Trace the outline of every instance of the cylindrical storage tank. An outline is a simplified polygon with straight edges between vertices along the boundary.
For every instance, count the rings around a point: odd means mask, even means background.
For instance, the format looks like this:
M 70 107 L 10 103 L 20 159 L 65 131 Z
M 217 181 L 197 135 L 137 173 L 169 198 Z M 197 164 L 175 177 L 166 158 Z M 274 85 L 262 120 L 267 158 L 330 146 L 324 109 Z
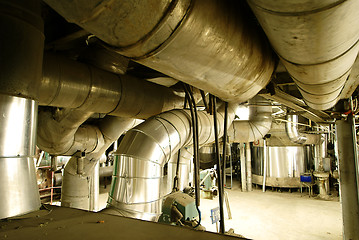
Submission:
M 306 172 L 307 158 L 305 146 L 266 146 L 267 153 L 267 157 L 266 180 L 265 185 L 273 187 L 286 187 L 284 188 L 300 187 L 300 174 Z M 252 182 L 259 185 L 263 185 L 264 167 L 264 160 L 263 156 L 264 152 L 264 147 L 254 146 L 252 150 Z
M 0 137 L 0 219 L 24 214 L 39 209 L 40 205 L 40 200 L 36 177 L 34 160 L 35 156 L 35 137 L 37 122 L 37 105 L 35 101 L 28 99 L 4 95 L 0 95 L 0 126 L 2 126 Z

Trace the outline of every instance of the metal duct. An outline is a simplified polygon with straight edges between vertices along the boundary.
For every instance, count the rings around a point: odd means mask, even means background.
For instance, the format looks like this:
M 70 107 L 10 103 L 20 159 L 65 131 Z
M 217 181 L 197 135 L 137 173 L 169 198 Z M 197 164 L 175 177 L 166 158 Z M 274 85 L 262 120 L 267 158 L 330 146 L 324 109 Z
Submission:
M 176 95 L 171 89 L 126 75 L 119 76 L 63 57 L 48 54 L 44 56 L 43 76 L 40 87 L 39 104 L 44 105 L 68 108 L 75 108 L 82 111 L 87 112 L 105 113 L 116 116 L 138 118 L 146 118 L 174 108 L 183 108 L 183 98 Z
M 105 0 L 100 1 L 96 0 L 65 0 L 61 1 L 53 0 L 44 0 L 48 4 L 69 21 L 79 25 L 110 45 L 116 47 L 116 51 L 125 56 L 130 57 L 142 64 L 157 70 L 167 75 L 209 92 L 227 101 L 245 101 L 251 98 L 269 82 L 274 68 L 273 54 L 268 46 L 261 40 L 257 30 L 257 26 L 250 24 L 247 7 L 238 1 L 202 0 L 171 0 L 134 1 L 130 0 L 113 1 Z
M 334 106 L 338 100 L 357 55 L 359 47 L 359 16 L 357 12 L 359 8 L 359 1 L 355 0 L 342 1 L 344 0 L 318 1 L 313 2 L 305 0 L 290 1 L 284 0 L 277 1 L 257 0 L 247 0 L 268 37 L 272 45 L 299 89 L 308 106 L 320 110 L 324 110 Z
M 40 110 L 39 113 L 39 128 L 37 132 L 37 146 L 41 149 L 53 155 L 72 155 L 78 151 L 82 151 L 91 152 L 96 148 L 98 131 L 93 127 L 85 126 L 80 130 L 79 129 L 80 125 L 86 121 L 93 113 L 91 112 L 85 112 L 74 109 L 62 109 L 55 112 Z M 82 146 L 78 146 L 81 144 L 77 144 L 80 140 L 84 140 Z M 92 136 L 84 137 L 92 133 Z
M 0 94 L 0 124 L 2 128 L 0 136 L 0 219 L 27 213 L 36 210 L 40 207 L 40 200 L 36 178 L 34 161 L 35 153 L 35 138 L 37 118 L 37 105 L 35 101 L 28 99 L 4 95 Z
M 137 121 L 133 119 L 126 119 L 110 116 L 106 116 L 99 124 L 98 128 L 101 134 L 101 137 L 104 142 L 101 148 L 82 157 L 77 155 L 71 157 L 64 170 L 64 174 L 62 186 L 62 193 L 61 206 L 63 206 L 81 209 L 90 210 L 90 193 L 90 184 L 93 179 L 94 168 L 100 157 L 106 150 L 109 146 L 121 136 L 123 132 L 135 126 Z
M 0 219 L 28 213 L 39 209 L 40 201 L 36 178 L 34 161 L 35 151 L 35 137 L 37 122 L 37 102 L 35 101 L 41 76 L 41 68 L 44 38 L 43 33 L 43 23 L 41 16 L 40 1 L 34 0 L 25 1 L 11 0 L 1 0 L 0 5 L 0 93 L 0 124 L 1 128 L 0 137 Z
M 163 167 L 180 148 L 191 144 L 191 118 L 188 110 L 174 110 L 160 114 L 146 121 L 135 128 L 129 130 L 123 139 L 115 155 L 115 169 L 108 201 L 108 205 L 111 209 L 105 210 L 110 213 L 147 220 L 156 220 L 161 212 L 161 204 L 162 198 L 169 192 L 161 192 L 163 182 Z M 199 144 L 202 145 L 214 141 L 213 118 L 208 114 L 204 112 L 198 112 L 199 138 Z M 219 136 L 223 134 L 224 113 L 223 114 L 223 107 L 218 115 Z M 228 122 L 232 121 L 235 113 L 234 109 L 234 105 L 229 105 L 229 111 Z
M 228 131 L 228 135 L 230 142 L 243 143 L 253 142 L 257 140 L 262 139 L 269 131 L 271 127 L 272 121 L 272 109 L 271 102 L 261 97 L 257 96 L 250 100 L 249 101 L 249 120 L 237 120 L 233 121 Z
M 320 144 L 320 142 L 321 136 L 317 134 L 307 134 L 299 133 L 298 128 L 298 115 L 292 115 L 288 114 L 286 118 L 287 118 L 286 125 L 285 125 L 288 138 L 294 143 L 299 144 Z

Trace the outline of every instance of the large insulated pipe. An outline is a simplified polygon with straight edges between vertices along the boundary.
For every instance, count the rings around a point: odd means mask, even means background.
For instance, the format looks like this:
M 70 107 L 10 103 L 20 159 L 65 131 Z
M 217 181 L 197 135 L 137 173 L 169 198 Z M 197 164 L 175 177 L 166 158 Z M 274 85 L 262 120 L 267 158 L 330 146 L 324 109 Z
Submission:
M 245 5 L 239 1 L 201 0 L 147 0 L 141 1 L 123 0 L 119 1 L 103 0 L 92 0 L 88 1 L 80 0 L 44 0 L 49 5 L 70 22 L 76 23 L 108 44 L 116 48 L 116 51 L 145 65 L 174 78 L 211 93 L 226 101 L 246 101 L 258 93 L 270 80 L 274 67 L 273 54 L 269 48 L 258 33 L 258 29 L 254 22 L 248 21 L 251 17 Z
M 357 148 L 356 135 L 353 125 L 353 116 L 348 116 L 348 120 L 340 120 L 336 121 L 336 132 L 338 148 L 339 174 L 340 192 L 343 221 L 343 239 L 347 240 L 352 239 L 358 239 L 359 233 L 359 165 L 356 148 Z
M 36 0 L 23 1 L 15 0 L 1 0 L 0 5 L 0 123 L 1 128 L 0 135 L 0 219 L 24 214 L 39 209 L 40 203 L 34 164 L 35 150 L 35 138 L 37 122 L 37 105 L 36 98 L 40 80 L 44 39 L 43 32 L 43 23 L 41 16 L 40 1 Z
M 123 132 L 133 127 L 136 122 L 134 119 L 114 117 L 112 116 L 106 116 L 98 125 L 99 131 L 104 142 L 101 148 L 96 151 L 84 155 L 76 154 L 70 158 L 64 170 L 64 175 L 62 185 L 62 193 L 61 206 L 63 206 L 87 210 L 90 209 L 91 196 L 90 187 L 94 173 L 94 169 L 100 157 L 112 143 L 120 137 Z
M 160 114 L 147 120 L 143 123 L 127 132 L 115 154 L 115 168 L 108 200 L 109 213 L 142 219 L 155 221 L 161 213 L 161 206 L 162 200 L 168 192 L 160 192 L 163 184 L 163 167 L 177 152 L 181 148 L 191 144 L 192 140 L 191 130 L 192 131 L 190 112 L 187 110 L 173 110 L 168 112 Z M 208 114 L 204 112 L 198 112 L 198 120 L 199 144 L 200 146 L 214 141 L 213 118 Z M 219 136 L 223 134 L 223 109 L 220 109 L 218 115 Z M 233 104 L 230 104 L 228 110 L 228 122 L 233 121 L 235 110 Z
M 86 112 L 75 109 L 56 109 L 55 112 L 43 110 L 40 109 L 38 122 L 39 128 L 37 132 L 37 146 L 41 149 L 53 155 L 73 155 L 76 151 L 87 152 L 92 152 L 98 145 L 98 139 L 101 134 L 96 127 L 83 125 L 79 131 L 80 124 L 81 125 L 94 113 L 90 112 Z M 99 140 L 103 142 L 103 139 Z
M 290 1 L 284 0 L 275 1 L 259 0 L 247 0 L 275 50 L 281 59 L 283 63 L 297 85 L 307 105 L 315 109 L 324 110 L 333 107 L 339 99 L 340 95 L 357 55 L 359 47 L 359 16 L 357 12 L 359 8 L 359 1 L 355 0 L 348 0 L 318 1 L 314 2 L 305 0 Z
M 320 144 L 321 136 L 318 134 L 310 134 L 300 133 L 298 129 L 299 118 L 298 115 L 293 114 L 288 114 L 286 117 L 287 120 L 285 125 L 288 138 L 294 143 L 299 144 Z
M 126 75 L 116 75 L 79 62 L 68 59 L 58 55 L 46 54 L 44 57 L 43 75 L 39 90 L 39 105 L 53 106 L 65 108 L 74 108 L 86 112 L 104 113 L 120 117 L 145 118 L 152 116 L 171 109 L 183 107 L 183 98 L 178 96 L 169 88 Z
M 271 127 L 272 121 L 272 107 L 270 101 L 258 96 L 256 96 L 250 100 L 248 105 L 249 111 L 249 120 L 234 120 L 228 130 L 228 134 L 230 142 L 242 143 L 253 142 L 257 140 L 262 139 L 269 131 Z

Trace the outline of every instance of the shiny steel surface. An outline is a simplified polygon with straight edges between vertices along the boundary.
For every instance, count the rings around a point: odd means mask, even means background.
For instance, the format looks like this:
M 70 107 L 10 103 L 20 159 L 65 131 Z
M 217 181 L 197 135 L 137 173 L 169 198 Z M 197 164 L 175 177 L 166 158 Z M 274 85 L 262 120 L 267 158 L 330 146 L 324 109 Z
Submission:
M 75 134 L 82 123 L 84 123 L 92 114 L 92 112 L 86 112 L 74 109 L 63 109 L 56 111 L 53 115 L 52 111 L 48 111 L 40 109 L 38 119 L 38 123 L 39 127 L 37 133 L 37 144 L 39 148 L 51 154 L 59 155 L 63 155 L 67 153 L 71 155 L 75 153 L 78 150 L 85 150 L 85 148 L 77 149 L 73 148 L 75 140 Z M 77 138 L 77 143 L 79 140 L 79 135 Z
M 46 54 L 44 58 L 43 76 L 39 90 L 39 104 L 44 105 L 68 108 L 75 108 L 82 111 L 89 112 L 105 113 L 116 116 L 127 117 L 146 118 L 174 108 L 179 108 L 183 106 L 183 98 L 176 95 L 171 89 L 139 79 L 125 75 L 121 76 L 106 72 L 91 66 L 56 55 Z
M 267 168 L 266 175 L 267 177 L 282 178 L 287 178 L 300 177 L 300 174 L 306 172 L 306 165 L 307 161 L 305 152 L 304 147 L 300 146 L 275 147 L 271 146 L 267 146 Z M 253 147 L 253 172 L 254 174 L 263 176 L 264 166 L 263 151 L 263 147 Z
M 191 147 L 189 148 L 183 148 L 181 149 L 181 153 L 179 165 L 178 178 L 178 188 L 181 192 L 185 187 L 189 186 L 189 182 L 193 182 L 190 178 L 191 167 L 193 155 L 193 151 Z M 164 179 L 166 184 L 166 189 L 165 193 L 170 193 L 172 190 L 174 182 L 174 179 L 176 172 L 178 155 L 175 154 L 168 163 L 167 174 L 166 179 Z
M 172 77 L 209 92 L 227 101 L 245 101 L 256 95 L 269 81 L 274 68 L 274 63 L 271 51 L 259 38 L 256 26 L 251 26 L 244 8 L 240 3 L 233 1 L 224 2 L 219 0 L 208 1 L 204 0 L 192 1 L 189 10 L 181 24 L 168 41 L 161 45 L 151 56 L 136 60 L 140 63 L 164 73 Z
M 37 122 L 37 105 L 35 101 L 28 99 L 4 95 L 0 95 L 0 124 L 2 128 L 0 135 L 0 219 L 23 214 L 37 210 L 40 206 L 40 201 L 36 178 L 34 161 L 35 151 L 35 137 Z
M 359 49 L 359 30 L 357 9 L 359 8 L 359 2 L 355 0 L 343 1 L 339 0 L 321 1 L 308 1 L 304 0 L 292 1 L 279 0 L 279 1 L 247 0 L 273 46 L 286 68 L 299 88 L 308 106 L 321 110 L 327 109 L 335 105 L 344 86 L 346 79 L 355 60 Z
M 292 115 L 288 114 L 286 117 L 287 121 L 285 124 L 285 127 L 288 138 L 294 143 L 299 144 L 320 144 L 321 135 L 317 134 L 308 134 L 300 133 L 298 130 L 298 115 Z
M 128 131 L 118 148 L 115 154 L 115 166 L 114 173 L 108 200 L 109 206 L 117 209 L 126 216 L 135 217 L 146 219 L 150 215 L 152 221 L 160 215 L 162 199 L 168 192 L 168 186 L 167 179 L 163 173 L 164 164 L 170 161 L 176 154 L 179 149 L 192 144 L 191 139 L 191 118 L 188 110 L 173 110 L 158 115 L 145 121 L 145 122 Z M 212 127 L 213 123 L 213 119 L 206 112 L 199 112 L 199 138 L 200 144 L 205 144 L 214 140 L 214 136 Z M 233 121 L 235 109 L 233 105 L 229 105 L 229 121 Z M 218 117 L 219 125 L 223 126 L 223 107 L 219 112 Z M 223 135 L 223 127 L 221 132 Z
M 234 120 L 228 130 L 228 136 L 230 142 L 243 143 L 252 142 L 261 139 L 268 133 L 271 128 L 272 122 L 272 109 L 271 102 L 260 97 L 256 96 L 256 97 L 249 100 L 249 105 L 247 106 L 249 109 L 249 120 Z
M 63 206 L 88 210 L 95 209 L 91 203 L 91 196 L 96 196 L 90 191 L 91 182 L 95 181 L 93 178 L 97 173 L 93 171 L 99 171 L 95 168 L 98 163 L 101 156 L 107 150 L 109 146 L 121 136 L 123 132 L 131 128 L 138 122 L 133 119 L 115 117 L 113 116 L 107 116 L 98 123 L 96 127 L 91 125 L 83 125 L 92 128 L 97 128 L 98 135 L 89 140 L 96 142 L 98 142 L 101 138 L 102 144 L 97 146 L 92 152 L 88 152 L 83 159 L 83 169 L 82 174 L 78 174 L 77 170 L 78 166 L 77 156 L 73 156 L 68 162 L 65 167 L 64 172 L 62 188 L 62 194 L 61 205 Z M 78 147 L 84 148 L 90 144 L 85 140 L 88 138 L 82 138 L 83 144 Z M 92 189 L 96 191 L 97 187 Z
M 71 1 L 65 1 L 45 0 L 48 4 L 68 20 L 79 25 L 113 47 L 124 56 L 132 57 L 140 63 L 157 70 L 167 75 L 209 92 L 227 101 L 245 101 L 251 98 L 269 82 L 274 68 L 274 63 L 271 50 L 259 37 L 257 26 L 251 24 L 244 5 L 235 1 L 206 0 L 150 1 L 135 2 L 130 0 L 114 1 L 86 1 L 85 5 L 83 0 Z

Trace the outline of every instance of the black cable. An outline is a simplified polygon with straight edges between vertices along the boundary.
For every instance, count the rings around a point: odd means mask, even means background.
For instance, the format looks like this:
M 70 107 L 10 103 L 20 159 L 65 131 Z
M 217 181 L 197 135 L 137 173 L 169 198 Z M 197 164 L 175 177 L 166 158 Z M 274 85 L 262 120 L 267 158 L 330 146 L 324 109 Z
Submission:
M 177 191 L 179 190 L 178 188 L 179 176 L 178 178 L 179 174 L 179 166 L 181 155 L 181 149 L 179 149 L 178 152 L 177 162 L 176 167 L 176 171 L 174 179 L 173 190 L 173 191 Z
M 209 113 L 210 112 L 208 104 L 206 100 L 206 98 L 205 94 L 203 90 L 200 90 L 201 95 L 203 103 L 207 112 Z
M 219 194 L 219 198 L 220 218 L 220 233 L 224 234 L 225 230 L 224 222 L 224 218 L 223 199 L 223 179 L 221 173 L 221 166 L 219 150 L 219 140 L 218 135 L 217 116 L 216 103 L 216 99 L 213 95 L 212 100 L 212 106 L 214 123 L 215 141 L 216 156 L 217 164 L 218 186 Z
M 200 204 L 200 193 L 199 178 L 199 174 L 198 153 L 198 124 L 196 120 L 197 120 L 197 112 L 195 108 L 195 102 L 192 93 L 191 93 L 188 85 L 184 83 L 184 89 L 186 93 L 186 97 L 188 97 L 188 101 L 190 108 L 192 124 L 193 134 L 193 149 L 194 153 L 193 157 L 194 169 L 194 176 L 195 196 L 196 203 L 197 209 Z
M 226 162 L 226 155 L 227 137 L 227 128 L 228 122 L 227 124 L 228 118 L 228 102 L 225 102 L 225 107 L 224 122 L 224 126 L 223 143 L 223 150 L 222 159 L 223 157 L 222 164 L 222 168 L 223 180 L 223 184 L 224 184 L 226 176 L 225 172 Z M 224 188 L 221 189 L 224 191 Z M 225 192 L 221 193 L 224 194 L 224 193 Z

